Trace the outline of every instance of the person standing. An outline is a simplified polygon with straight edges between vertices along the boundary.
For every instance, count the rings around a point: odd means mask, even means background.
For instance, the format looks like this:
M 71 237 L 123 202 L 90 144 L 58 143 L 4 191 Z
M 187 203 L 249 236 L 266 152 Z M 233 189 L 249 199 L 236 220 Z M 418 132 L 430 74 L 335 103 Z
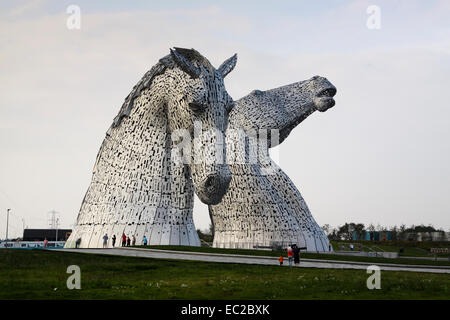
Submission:
M 136 238 L 134 234 L 132 237 L 132 246 L 135 246 L 136 244 Z
M 44 240 L 43 247 L 46 248 L 47 248 L 48 245 L 48 241 L 46 237 Z
M 122 247 L 126 246 L 126 236 L 123 232 L 122 239 Z
M 108 240 L 108 236 L 106 232 L 105 235 L 103 237 L 103 248 L 107 248 Z
M 81 237 L 77 239 L 75 243 L 75 248 L 79 248 L 79 247 L 81 243 Z
M 291 245 L 289 245 L 287 249 L 288 260 L 289 262 L 289 266 L 292 266 L 293 252 Z
M 145 235 L 144 234 L 143 241 L 143 245 L 146 246 L 147 246 L 147 239 Z
M 300 248 L 296 246 L 298 245 L 293 245 L 293 249 L 294 263 L 296 265 L 300 263 Z
M 279 262 L 280 267 L 282 264 L 283 266 L 283 256 L 281 255 L 278 260 Z
M 128 235 L 126 241 L 126 246 L 128 246 L 129 248 L 130 244 L 130 238 Z
M 115 247 L 116 237 L 117 236 L 113 235 L 112 240 L 112 247 Z

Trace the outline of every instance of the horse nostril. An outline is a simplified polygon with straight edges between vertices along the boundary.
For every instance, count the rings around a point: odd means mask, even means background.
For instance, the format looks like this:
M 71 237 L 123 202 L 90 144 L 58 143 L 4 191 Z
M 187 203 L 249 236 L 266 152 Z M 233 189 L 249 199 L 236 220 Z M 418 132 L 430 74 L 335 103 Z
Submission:
M 231 179 L 231 174 L 219 173 L 215 173 L 207 176 L 199 186 L 197 190 L 197 194 L 200 198 L 201 201 L 207 204 L 214 205 L 219 203 L 224 195 L 228 189 Z
M 330 87 L 322 90 L 317 94 L 317 96 L 322 97 L 333 97 L 336 93 L 336 89 L 334 87 Z
M 205 188 L 210 189 L 214 188 L 216 186 L 217 182 L 217 177 L 215 176 L 209 176 L 206 181 L 205 184 Z
M 221 190 L 226 190 L 231 180 L 231 174 L 230 176 L 224 175 L 226 176 L 218 175 L 211 175 L 205 180 L 204 187 L 205 191 L 209 192 L 207 193 L 212 193 L 221 192 Z

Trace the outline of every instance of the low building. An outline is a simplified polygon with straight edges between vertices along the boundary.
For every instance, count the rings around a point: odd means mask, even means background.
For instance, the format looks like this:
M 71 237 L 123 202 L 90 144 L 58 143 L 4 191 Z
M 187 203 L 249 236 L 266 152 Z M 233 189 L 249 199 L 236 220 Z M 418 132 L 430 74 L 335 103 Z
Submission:
M 450 241 L 450 232 L 438 231 L 434 232 L 425 232 L 407 233 L 406 237 L 408 240 L 415 241 L 423 242 L 432 241 L 436 242 L 437 241 Z
M 394 239 L 402 241 L 410 241 L 427 242 L 434 241 L 432 242 L 445 241 L 450 241 L 450 232 L 438 231 L 434 232 L 407 232 L 400 234 L 397 233 L 396 237 Z M 352 231 L 352 241 L 359 241 L 363 240 L 370 241 L 386 241 L 393 240 L 393 235 L 391 231 L 368 231 L 364 230 L 361 232 Z
M 66 241 L 67 239 L 70 235 L 72 231 L 71 229 L 24 229 L 23 237 L 23 241 L 43 241 L 46 239 L 49 241 Z M 56 236 L 57 234 L 57 238 L 56 240 Z
M 367 231 L 363 230 L 365 231 L 359 232 L 353 231 L 352 236 L 352 240 L 355 241 L 365 240 L 368 241 L 387 241 L 392 240 L 392 236 L 390 231 Z

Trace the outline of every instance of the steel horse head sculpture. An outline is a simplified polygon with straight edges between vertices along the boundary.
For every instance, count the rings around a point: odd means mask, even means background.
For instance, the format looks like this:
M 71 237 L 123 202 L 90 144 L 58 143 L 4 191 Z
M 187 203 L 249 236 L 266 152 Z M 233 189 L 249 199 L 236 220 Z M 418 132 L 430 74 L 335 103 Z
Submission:
M 225 89 L 223 79 L 236 65 L 236 55 L 227 60 L 217 70 L 197 50 L 175 48 L 147 72 L 127 97 L 120 111 L 108 131 L 97 156 L 91 183 L 84 198 L 73 232 L 67 242 L 66 247 L 74 247 L 76 240 L 81 238 L 80 247 L 101 247 L 103 235 L 135 235 L 138 244 L 145 235 L 151 244 L 171 244 L 196 245 L 200 244 L 192 218 L 193 200 L 193 189 L 205 204 L 217 204 L 226 192 L 231 176 L 227 164 L 208 160 L 215 156 L 208 148 L 200 146 L 199 151 L 203 156 L 199 161 L 188 161 L 188 165 L 172 161 L 173 141 L 172 136 L 177 132 L 187 132 L 192 138 L 196 130 L 195 123 L 201 123 L 203 133 L 211 129 L 224 133 L 227 121 L 227 111 L 233 102 Z M 217 145 L 214 135 L 209 135 L 210 144 Z
M 146 238 L 151 245 L 182 245 L 199 246 L 200 242 L 192 219 L 194 190 L 202 202 L 208 204 L 214 231 L 214 247 L 255 248 L 263 246 L 283 246 L 294 243 L 311 251 L 328 251 L 330 247 L 327 237 L 315 221 L 301 195 L 291 180 L 269 157 L 268 149 L 284 141 L 293 129 L 315 111 L 325 111 L 333 106 L 336 89 L 327 79 L 317 76 L 310 79 L 267 91 L 256 90 L 234 102 L 225 89 L 223 79 L 236 66 L 237 56 L 232 56 L 216 70 L 207 59 L 194 49 L 174 48 L 144 75 L 128 96 L 108 131 L 96 159 L 92 180 L 81 206 L 76 225 L 65 247 L 72 247 L 81 240 L 80 247 L 100 248 L 105 234 L 119 238 L 123 235 L 135 236 L 138 245 Z M 254 132 L 259 140 L 264 142 L 258 147 L 258 162 L 248 161 L 252 152 L 250 146 Z M 269 174 L 265 173 L 267 165 L 272 169 Z M 236 153 L 237 145 L 244 146 Z M 106 246 L 114 246 L 110 240 Z

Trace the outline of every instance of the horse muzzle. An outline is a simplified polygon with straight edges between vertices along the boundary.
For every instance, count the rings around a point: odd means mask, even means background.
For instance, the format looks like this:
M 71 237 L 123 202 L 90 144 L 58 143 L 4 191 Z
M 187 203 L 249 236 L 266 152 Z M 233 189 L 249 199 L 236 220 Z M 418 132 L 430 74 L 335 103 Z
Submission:
M 335 95 L 337 91 L 335 87 L 325 79 L 323 82 L 321 87 L 317 94 L 315 95 L 314 99 L 314 103 L 318 111 L 323 112 L 324 112 L 335 105 L 335 101 L 333 98 Z
M 229 172 L 223 173 L 217 173 L 208 175 L 198 186 L 196 192 L 201 201 L 206 204 L 210 205 L 214 205 L 220 202 L 227 191 L 231 180 L 231 173 L 227 170 L 225 170 Z

